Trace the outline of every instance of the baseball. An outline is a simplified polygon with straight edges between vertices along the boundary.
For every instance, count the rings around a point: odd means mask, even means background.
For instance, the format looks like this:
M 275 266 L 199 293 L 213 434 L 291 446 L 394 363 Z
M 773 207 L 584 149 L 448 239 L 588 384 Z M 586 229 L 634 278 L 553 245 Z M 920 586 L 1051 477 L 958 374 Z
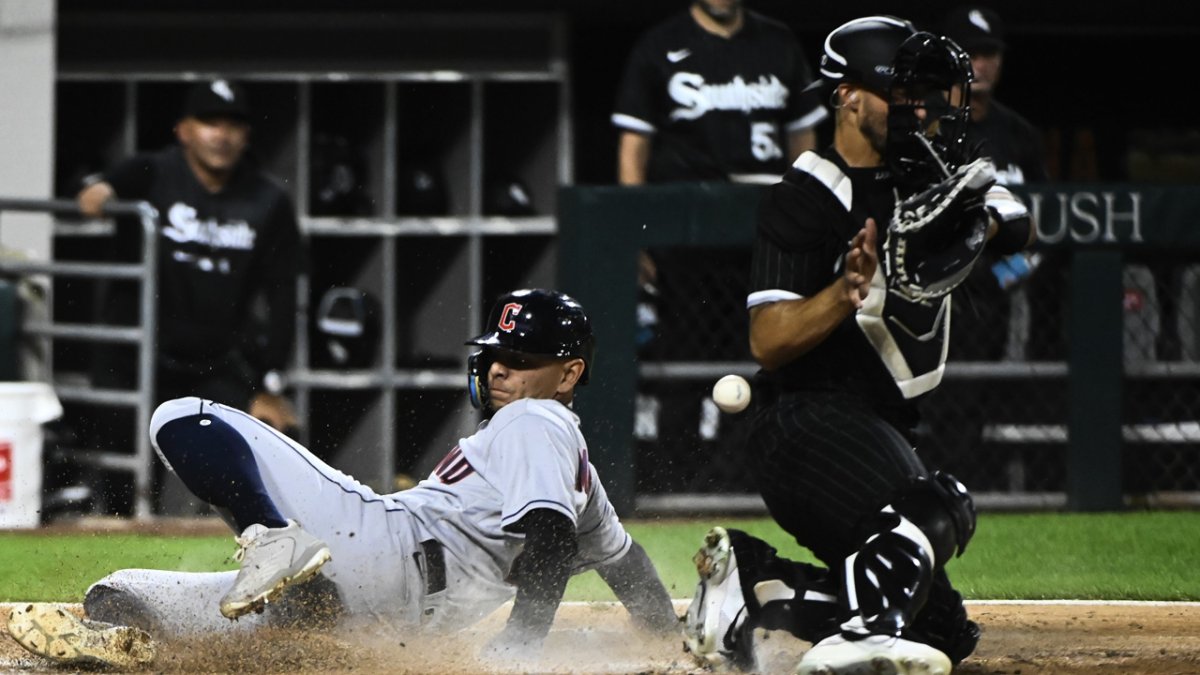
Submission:
M 712 398 L 719 408 L 726 413 L 737 413 L 743 411 L 748 405 L 751 399 L 751 393 L 750 386 L 746 379 L 738 375 L 730 374 L 719 379 L 713 387 Z

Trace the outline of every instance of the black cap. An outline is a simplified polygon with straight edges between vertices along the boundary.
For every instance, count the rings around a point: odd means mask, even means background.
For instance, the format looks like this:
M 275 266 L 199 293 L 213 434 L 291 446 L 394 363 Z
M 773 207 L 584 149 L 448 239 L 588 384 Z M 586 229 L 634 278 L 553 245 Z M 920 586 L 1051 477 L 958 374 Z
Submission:
M 183 111 L 183 117 L 209 118 L 214 117 L 226 117 L 248 122 L 250 115 L 246 102 L 244 90 L 238 84 L 222 79 L 198 83 L 191 88 L 185 100 Z
M 994 10 L 984 7 L 971 5 L 958 7 L 950 11 L 946 18 L 943 29 L 944 35 L 950 38 L 969 53 L 988 53 L 1001 51 L 1005 48 L 1003 24 L 999 16 Z

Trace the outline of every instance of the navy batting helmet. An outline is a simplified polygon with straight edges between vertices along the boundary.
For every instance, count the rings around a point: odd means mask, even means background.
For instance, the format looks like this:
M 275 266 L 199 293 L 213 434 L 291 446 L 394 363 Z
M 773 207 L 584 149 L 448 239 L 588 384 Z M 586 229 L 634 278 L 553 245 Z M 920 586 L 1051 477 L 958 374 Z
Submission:
M 590 322 L 583 308 L 575 299 L 558 291 L 542 289 L 522 289 L 505 294 L 496 301 L 489 314 L 485 332 L 469 340 L 464 344 L 501 349 L 533 355 L 582 358 L 586 366 L 578 384 L 587 384 L 590 375 L 595 345 Z M 487 372 L 492 362 L 482 348 L 470 356 L 468 362 L 468 383 L 472 404 L 479 408 L 487 409 L 490 405 L 487 393 Z

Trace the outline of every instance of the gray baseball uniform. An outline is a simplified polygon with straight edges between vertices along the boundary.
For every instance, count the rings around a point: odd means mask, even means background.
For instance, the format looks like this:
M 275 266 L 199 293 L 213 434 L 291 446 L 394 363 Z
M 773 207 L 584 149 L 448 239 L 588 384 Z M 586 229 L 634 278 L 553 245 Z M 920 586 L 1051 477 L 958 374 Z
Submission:
M 253 453 L 268 494 L 281 512 L 330 545 L 332 559 L 322 571 L 336 586 L 349 615 L 407 628 L 458 629 L 476 622 L 513 597 L 516 589 L 505 581 L 523 547 L 523 535 L 506 530 L 533 509 L 552 509 L 571 519 L 579 536 L 574 574 L 622 558 L 633 542 L 620 523 L 588 458 L 577 415 L 554 400 L 525 399 L 503 407 L 472 436 L 461 439 L 424 482 L 407 491 L 382 495 L 322 462 L 307 449 L 239 410 L 195 398 L 170 401 L 157 409 L 151 424 L 152 440 L 167 422 L 202 411 L 226 421 L 244 437 Z M 177 634 L 251 628 L 268 620 L 269 616 L 248 616 L 231 625 L 218 612 L 219 599 L 232 583 L 237 572 L 203 573 L 122 570 L 95 583 L 138 598 L 164 630 Z

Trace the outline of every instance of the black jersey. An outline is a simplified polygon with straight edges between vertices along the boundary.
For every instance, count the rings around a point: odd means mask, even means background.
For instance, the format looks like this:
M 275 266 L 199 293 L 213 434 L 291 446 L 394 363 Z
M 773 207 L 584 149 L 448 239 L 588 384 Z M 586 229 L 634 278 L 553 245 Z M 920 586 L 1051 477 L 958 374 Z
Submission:
M 1005 357 L 1008 340 L 1007 323 L 1012 304 L 1009 291 L 1002 285 L 993 269 L 1007 270 L 1005 261 L 1009 256 L 986 249 L 964 283 L 954 293 L 961 299 L 955 317 L 961 329 L 954 332 L 950 354 L 955 360 L 999 360 Z M 979 121 L 972 120 L 968 126 L 968 141 L 980 148 L 979 155 L 990 157 L 996 166 L 998 184 L 1011 186 L 1048 181 L 1042 141 L 1037 129 L 1015 111 L 993 100 L 984 119 Z
M 612 121 L 620 129 L 654 136 L 646 178 L 651 182 L 686 180 L 776 180 L 788 167 L 787 134 L 814 126 L 828 115 L 815 95 L 801 93 L 812 79 L 809 66 L 793 33 L 784 24 L 747 10 L 743 27 L 729 39 L 706 32 L 686 10 L 650 30 L 637 43 L 626 65 Z
M 198 182 L 178 146 L 160 152 L 139 154 L 122 161 L 102 176 L 121 200 L 146 200 L 159 211 L 158 264 L 159 350 L 164 356 L 186 362 L 200 362 L 244 348 L 253 294 L 261 290 L 266 296 L 266 305 L 271 314 L 263 344 L 257 345 L 255 359 L 264 369 L 286 368 L 294 338 L 296 302 L 296 279 L 300 256 L 299 232 L 293 208 L 286 192 L 272 179 L 243 161 L 222 191 L 212 194 Z
M 885 168 L 849 168 L 831 148 L 821 153 L 805 152 L 777 185 L 772 186 L 762 202 L 754 248 L 748 306 L 814 296 L 841 276 L 848 244 L 869 217 L 875 218 L 882 262 L 882 247 L 894 200 L 892 176 Z M 918 303 L 886 290 L 885 268 L 881 261 L 864 307 L 849 317 L 815 348 L 768 376 L 783 389 L 844 391 L 866 402 L 900 428 L 910 427 L 917 417 L 913 401 L 939 385 L 944 368 L 949 327 L 950 297 Z
M 997 169 L 997 182 L 1002 185 L 1016 185 L 1045 182 L 1048 178 L 1045 166 L 1042 140 L 1037 130 L 1024 117 L 994 99 L 990 104 L 987 116 L 979 121 L 972 120 L 968 126 L 968 139 L 972 142 L 979 143 L 981 148 L 980 154 L 991 158 Z

